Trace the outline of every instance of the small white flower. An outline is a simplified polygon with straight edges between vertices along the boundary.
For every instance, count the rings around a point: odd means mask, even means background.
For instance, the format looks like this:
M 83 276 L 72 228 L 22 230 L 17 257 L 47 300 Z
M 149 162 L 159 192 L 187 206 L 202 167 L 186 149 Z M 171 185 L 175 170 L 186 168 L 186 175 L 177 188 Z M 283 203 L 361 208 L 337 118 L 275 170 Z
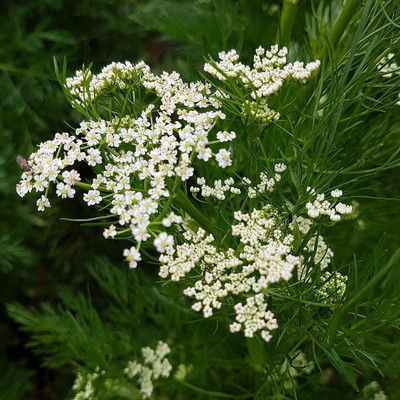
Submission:
M 179 166 L 175 168 L 176 174 L 181 177 L 182 181 L 186 181 L 188 179 L 192 176 L 193 176 L 194 170 L 192 167 L 189 167 L 185 165 L 183 166 Z
M 38 202 L 36 202 L 38 209 L 38 211 L 43 211 L 46 209 L 44 208 L 49 208 L 51 206 L 49 201 L 48 198 L 43 195 L 36 201 Z
M 212 157 L 212 152 L 210 148 L 207 148 L 203 146 L 198 149 L 197 152 L 198 153 L 197 158 L 202 160 L 206 162 Z
M 113 238 L 115 237 L 117 233 L 116 229 L 114 225 L 109 226 L 111 227 L 105 229 L 103 233 L 103 236 L 106 238 Z
M 232 161 L 230 157 L 231 154 L 230 151 L 229 151 L 225 149 L 220 149 L 218 153 L 216 154 L 215 158 L 221 168 L 225 168 L 232 165 Z
M 139 242 L 145 241 L 151 236 L 147 230 L 147 227 L 143 225 L 142 226 L 136 227 L 132 227 L 132 233 L 134 237 L 135 240 Z
M 180 216 L 178 216 L 172 212 L 167 216 L 167 217 L 162 220 L 162 223 L 165 227 L 169 227 L 173 224 L 171 223 L 182 223 L 182 217 Z
M 90 190 L 89 192 L 84 194 L 84 200 L 89 206 L 93 205 L 98 204 L 102 201 L 102 197 L 100 196 L 100 192 L 97 190 Z
M 128 262 L 129 262 L 129 268 L 131 268 L 132 269 L 137 267 L 137 262 L 142 260 L 140 252 L 134 247 L 129 248 L 131 249 L 124 249 L 123 254 Z
M 277 163 L 279 164 L 275 164 L 274 168 L 275 172 L 284 172 L 286 170 L 287 166 L 283 163 Z
M 76 181 L 80 181 L 80 175 L 76 170 L 72 170 L 70 171 L 64 171 L 62 174 L 63 179 L 64 177 L 64 182 L 69 185 L 72 186 L 74 185 Z
M 87 152 L 88 153 L 86 157 L 86 158 L 88 165 L 93 166 L 102 162 L 102 159 L 99 149 L 89 148 Z
M 343 192 L 341 190 L 337 189 L 331 191 L 331 196 L 334 198 L 340 198 L 338 197 L 342 196 Z
M 56 194 L 59 196 L 63 198 L 70 197 L 68 198 L 73 198 L 75 194 L 75 189 L 71 188 L 71 186 L 62 182 L 61 182 L 57 184 L 56 189 L 57 187 Z
M 154 241 L 154 245 L 155 245 L 158 252 L 163 253 L 165 252 L 167 248 L 173 246 L 174 240 L 172 235 L 169 235 L 165 232 L 161 232 L 158 236 Z
M 218 132 L 216 136 L 217 138 L 220 142 L 224 142 L 231 141 L 236 138 L 236 133 L 232 131 L 233 132 L 221 131 L 219 132 Z
M 240 331 L 242 326 L 242 325 L 236 322 L 235 322 L 231 324 L 230 323 L 229 328 L 231 333 L 236 333 Z

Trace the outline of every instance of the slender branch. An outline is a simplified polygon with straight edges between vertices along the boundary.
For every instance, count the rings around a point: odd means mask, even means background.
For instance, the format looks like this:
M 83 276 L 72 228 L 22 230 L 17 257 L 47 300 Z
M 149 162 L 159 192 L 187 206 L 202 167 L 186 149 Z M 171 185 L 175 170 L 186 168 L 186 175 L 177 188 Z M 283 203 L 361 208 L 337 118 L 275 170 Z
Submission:
M 190 388 L 199 393 L 201 393 L 210 396 L 209 398 L 226 398 L 233 399 L 231 398 L 238 399 L 246 399 L 253 398 L 255 394 L 247 394 L 236 396 L 229 394 L 218 392 L 213 391 L 209 391 L 193 385 L 185 381 L 178 379 L 176 379 L 176 381 L 185 386 Z
M 261 132 L 259 127 L 255 123 L 251 123 L 248 128 L 247 132 L 248 138 L 248 143 L 250 151 L 250 178 L 254 186 L 258 176 L 259 172 L 259 168 L 257 158 L 258 142 L 258 138 Z M 249 204 L 251 209 L 255 208 L 256 198 L 251 198 Z
M 291 40 L 292 32 L 298 9 L 298 6 L 300 2 L 299 0 L 283 0 L 283 5 L 281 14 L 280 25 L 280 31 L 278 32 L 276 42 L 280 44 L 280 45 L 284 45 L 289 44 L 290 40 Z
M 364 0 L 347 0 L 342 9 L 342 10 L 332 28 L 329 37 L 329 42 L 332 46 L 333 49 L 336 49 L 347 28 L 353 17 L 354 17 L 358 10 L 359 10 L 365 7 Z M 300 101 L 300 106 L 307 102 L 311 97 L 322 70 L 321 67 L 312 81 L 303 88 L 299 97 Z M 325 45 L 317 55 L 317 58 L 323 63 L 328 64 L 327 53 L 327 45 Z
M 216 231 L 215 227 L 198 209 L 189 199 L 185 193 L 181 190 L 182 189 L 178 190 L 174 199 L 174 202 L 178 205 L 188 214 L 206 231 L 216 237 Z
M 330 35 L 330 40 L 334 48 L 336 47 L 343 35 L 349 24 L 351 20 L 357 12 L 363 5 L 363 0 L 347 0 L 343 7 L 343 8 L 332 29 Z

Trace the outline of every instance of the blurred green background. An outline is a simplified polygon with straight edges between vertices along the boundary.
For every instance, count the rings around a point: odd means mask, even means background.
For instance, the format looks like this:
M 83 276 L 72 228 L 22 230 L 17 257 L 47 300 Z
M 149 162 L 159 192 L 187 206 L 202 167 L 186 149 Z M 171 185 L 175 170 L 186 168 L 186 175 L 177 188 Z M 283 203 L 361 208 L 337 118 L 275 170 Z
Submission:
M 198 78 L 206 55 L 215 55 L 218 51 L 236 48 L 247 61 L 259 45 L 267 47 L 274 43 L 278 27 L 280 2 L 255 0 L 243 1 L 215 0 L 162 1 L 118 0 L 39 0 L 34 1 L 4 0 L 0 3 L 0 268 L 2 287 L 0 295 L 0 399 L 63 399 L 73 382 L 73 371 L 65 367 L 55 370 L 42 366 L 42 359 L 26 348 L 31 335 L 20 330 L 18 325 L 7 316 L 6 303 L 17 302 L 29 307 L 38 307 L 42 301 L 57 303 L 59 294 L 66 285 L 82 292 L 95 285 L 85 265 L 99 255 L 105 254 L 120 264 L 123 245 L 105 242 L 95 228 L 81 228 L 78 224 L 60 221 L 61 217 L 83 217 L 91 215 L 84 205 L 76 201 L 63 201 L 62 209 L 56 200 L 53 207 L 44 214 L 37 213 L 34 195 L 20 200 L 15 191 L 21 172 L 15 160 L 17 155 L 29 156 L 37 144 L 53 137 L 54 133 L 66 130 L 80 122 L 81 117 L 65 100 L 54 74 L 53 56 L 60 62 L 66 57 L 70 76 L 83 65 L 93 63 L 96 72 L 112 61 L 146 61 L 154 71 L 177 70 L 186 79 Z M 326 240 L 332 239 L 338 266 L 352 261 L 354 251 L 361 257 L 368 257 L 381 237 L 385 236 L 383 248 L 389 255 L 400 245 L 399 223 L 400 208 L 397 203 L 372 203 L 367 200 L 360 201 L 359 208 L 362 222 L 350 221 L 331 231 Z M 378 197 L 400 198 L 400 169 L 389 171 L 371 183 L 371 191 Z M 308 39 L 304 32 L 304 19 L 299 11 L 299 24 L 294 27 L 294 48 Z M 101 304 L 102 295 L 92 291 L 93 302 Z M 397 124 L 394 133 L 400 132 Z

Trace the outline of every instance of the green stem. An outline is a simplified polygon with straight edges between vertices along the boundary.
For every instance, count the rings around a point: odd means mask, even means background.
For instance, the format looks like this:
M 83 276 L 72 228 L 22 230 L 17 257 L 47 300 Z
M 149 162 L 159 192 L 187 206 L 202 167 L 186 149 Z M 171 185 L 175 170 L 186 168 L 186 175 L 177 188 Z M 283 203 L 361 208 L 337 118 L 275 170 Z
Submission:
M 246 343 L 248 352 L 249 362 L 254 371 L 258 373 L 262 373 L 263 369 L 263 365 L 265 364 L 265 357 L 264 348 L 263 344 L 258 337 L 253 337 L 251 338 L 246 338 Z
M 214 398 L 245 399 L 249 399 L 254 397 L 254 394 L 248 394 L 236 396 L 229 394 L 218 392 L 213 391 L 209 391 L 193 385 L 185 381 L 178 379 L 176 379 L 176 381 L 185 386 L 197 392 L 208 396 L 209 399 Z
M 339 43 L 349 24 L 357 11 L 364 7 L 363 2 L 365 0 L 347 0 L 342 9 L 340 13 L 331 30 L 329 37 L 329 41 L 332 45 L 332 48 L 335 49 Z M 319 76 L 321 72 L 321 67 L 317 73 L 317 74 L 311 82 L 303 88 L 299 97 L 301 105 L 308 102 L 315 88 L 316 83 Z M 327 46 L 323 46 L 321 50 L 317 55 L 317 59 L 319 59 L 323 64 L 328 61 L 327 56 Z
M 255 123 L 251 123 L 248 128 L 247 132 L 248 138 L 248 143 L 250 151 L 250 178 L 254 187 L 258 177 L 259 172 L 259 168 L 257 158 L 258 142 L 258 138 L 260 133 L 260 129 Z M 254 208 L 256 204 L 257 198 L 251 198 L 249 204 L 250 210 Z
M 270 297 L 276 297 L 289 300 L 292 301 L 299 302 L 305 304 L 320 307 L 322 307 L 331 308 L 336 306 L 334 304 L 318 303 L 320 302 L 309 301 L 284 295 L 271 291 L 272 292 L 267 292 Z
M 283 5 L 281 14 L 280 27 L 280 31 L 278 32 L 276 42 L 280 44 L 281 46 L 289 44 L 290 40 L 291 40 L 292 32 L 297 13 L 299 2 L 299 0 L 283 0 Z
M 168 210 L 172 202 L 176 196 L 176 193 L 182 181 L 181 180 L 177 175 L 174 182 L 168 182 L 168 185 L 170 189 L 170 195 L 162 211 L 158 216 L 153 222 L 153 223 L 157 223 L 162 220 L 162 219 Z
M 343 8 L 332 29 L 330 35 L 330 40 L 334 48 L 338 45 L 338 44 L 349 24 L 351 20 L 360 8 L 362 8 L 363 0 L 347 0 L 343 7 Z
M 92 190 L 93 188 L 91 184 L 87 184 L 82 182 L 76 182 L 75 181 L 74 186 L 84 189 L 88 190 Z M 104 192 L 111 193 L 113 193 L 105 188 L 105 187 L 99 186 L 98 190 Z
M 215 226 L 207 219 L 189 199 L 185 193 L 181 189 L 176 192 L 174 202 L 178 205 L 188 214 L 206 231 L 214 236 L 214 238 L 217 237 L 216 232 Z

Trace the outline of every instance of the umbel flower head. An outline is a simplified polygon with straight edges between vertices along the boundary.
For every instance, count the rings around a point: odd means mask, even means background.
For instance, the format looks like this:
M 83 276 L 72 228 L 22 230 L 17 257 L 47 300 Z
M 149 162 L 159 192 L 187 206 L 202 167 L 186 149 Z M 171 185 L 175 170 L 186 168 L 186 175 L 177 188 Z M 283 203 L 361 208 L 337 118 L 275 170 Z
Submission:
M 291 278 L 293 269 L 300 264 L 301 258 L 292 254 L 291 245 L 294 239 L 290 233 L 286 234 L 280 229 L 280 218 L 270 205 L 260 210 L 254 210 L 249 214 L 244 214 L 239 211 L 235 213 L 236 224 L 232 225 L 232 235 L 240 237 L 242 251 L 236 252 L 231 248 L 225 251 L 218 251 L 213 235 L 208 235 L 200 228 L 196 233 L 188 231 L 184 232 L 186 243 L 170 249 L 166 254 L 160 256 L 160 260 L 163 264 L 160 269 L 159 275 L 164 278 L 171 276 L 171 280 L 180 280 L 194 268 L 199 267 L 205 271 L 204 278 L 195 282 L 194 286 L 187 287 L 183 292 L 190 297 L 194 297 L 196 301 L 191 308 L 197 311 L 202 310 L 205 318 L 213 316 L 213 310 L 221 308 L 223 299 L 228 296 L 247 296 L 246 305 L 237 302 L 235 306 L 236 320 L 230 327 L 232 332 L 240 331 L 243 327 L 245 336 L 252 337 L 256 331 L 260 331 L 263 338 L 267 341 L 271 338 L 270 331 L 278 326 L 271 311 L 267 311 L 267 305 L 262 291 L 274 283 Z M 248 297 L 252 293 L 257 295 Z
M 72 133 L 57 133 L 53 139 L 40 144 L 27 160 L 17 191 L 21 197 L 34 190 L 40 194 L 37 205 L 40 212 L 51 206 L 49 195 L 52 191 L 61 199 L 71 199 L 79 193 L 87 205 L 98 208 L 101 215 L 109 221 L 103 232 L 105 239 L 124 238 L 135 242 L 122 252 L 131 269 L 136 268 L 143 257 L 144 249 L 160 253 L 160 276 L 175 281 L 189 277 L 192 270 L 203 271 L 202 278 L 187 285 L 184 294 L 195 299 L 192 309 L 202 312 L 206 318 L 222 307 L 227 297 L 234 299 L 235 318 L 230 327 L 231 332 L 243 331 L 245 336 L 250 337 L 259 332 L 266 342 L 278 323 L 267 306 L 269 286 L 291 279 L 295 269 L 300 273 L 307 258 L 294 252 L 294 236 L 289 224 L 293 220 L 270 204 L 268 198 L 280 181 L 287 166 L 282 161 L 275 164 L 271 175 L 263 171 L 249 179 L 243 176 L 237 186 L 230 171 L 235 169 L 235 155 L 240 144 L 238 132 L 231 128 L 233 119 L 226 116 L 233 109 L 224 106 L 231 96 L 229 87 L 234 84 L 242 93 L 239 113 L 255 123 L 274 122 L 280 117 L 279 112 L 270 109 L 268 102 L 289 80 L 305 83 L 319 67 L 319 60 L 305 65 L 301 62 L 286 63 L 287 49 L 272 46 L 270 50 L 257 49 L 252 68 L 241 63 L 235 50 L 219 54 L 220 61 L 206 63 L 204 69 L 219 80 L 219 89 L 214 90 L 210 83 L 200 82 L 185 83 L 177 72 L 155 75 L 145 63 L 111 63 L 97 75 L 86 69 L 76 72 L 75 77 L 64 79 L 63 86 L 72 105 L 87 117 Z M 223 247 L 213 234 L 213 225 L 193 206 L 191 193 L 222 202 L 241 195 L 243 200 L 263 199 L 263 206 L 234 212 L 230 206 L 231 224 L 228 234 L 239 246 Z M 324 194 L 308 193 L 310 200 L 306 206 L 309 217 L 315 220 L 326 215 L 334 222 L 340 220 L 340 215 L 351 213 L 351 208 L 336 201 L 342 193 L 336 190 L 331 193 L 332 200 L 327 201 Z M 332 255 L 319 239 L 317 253 L 321 267 L 327 267 Z M 215 180 L 212 187 L 198 170 L 225 173 L 225 178 Z M 190 215 L 200 228 L 192 230 L 183 228 Z M 312 253 L 317 241 L 311 236 L 303 252 Z M 188 194 L 184 191 L 187 181 L 197 182 L 198 187 L 191 186 Z M 303 225 L 307 227 L 313 222 L 308 220 Z M 80 168 L 83 163 L 90 168 Z
M 104 232 L 104 237 L 113 238 L 128 231 L 136 242 L 136 252 L 152 236 L 156 237 L 161 234 L 158 224 L 158 216 L 169 212 L 171 192 L 183 182 L 195 175 L 195 160 L 210 162 L 214 167 L 227 168 L 233 165 L 233 151 L 226 145 L 237 138 L 236 132 L 218 129 L 218 122 L 227 118 L 221 109 L 223 96 L 219 90 L 213 92 L 211 84 L 202 82 L 184 83 L 177 72 L 164 72 L 158 76 L 152 73 L 150 67 L 143 62 L 135 64 L 127 62 L 109 64 L 97 75 L 86 69 L 78 70 L 74 77 L 65 79 L 63 83 L 71 104 L 88 116 L 73 133 L 57 133 L 53 139 L 40 144 L 38 150 L 27 159 L 27 167 L 16 190 L 21 197 L 34 190 L 42 194 L 37 202 L 38 210 L 42 211 L 51 206 L 48 194 L 54 186 L 57 197 L 72 198 L 77 194 L 77 188 L 83 189 L 83 200 L 90 206 L 100 205 L 111 213 L 114 220 Z M 319 62 L 307 64 L 304 68 L 303 63 L 286 64 L 287 50 L 273 46 L 269 52 L 261 48 L 257 49 L 252 69 L 238 62 L 237 52 L 220 53 L 220 63 L 205 64 L 205 70 L 225 81 L 229 78 L 240 81 L 245 91 L 249 91 L 253 99 L 264 98 L 278 91 L 289 78 L 305 82 L 318 67 Z M 105 99 L 108 108 L 113 95 L 118 91 L 128 97 L 130 93 L 147 100 L 142 104 L 136 103 L 132 106 L 102 116 L 100 112 L 92 111 Z M 140 258 L 131 248 L 123 252 L 131 267 L 135 267 Z M 86 164 L 95 171 L 94 176 L 82 180 L 78 164 Z M 258 118 L 269 107 L 261 101 L 261 109 L 250 105 L 251 112 Z M 172 223 L 181 223 L 180 215 L 170 223 L 164 218 L 163 223 L 168 229 Z M 160 252 L 166 250 L 157 239 L 154 244 Z M 217 152 L 212 148 L 220 143 Z
M 202 162 L 214 162 L 216 166 L 226 167 L 232 164 L 229 150 L 221 147 L 215 155 L 209 144 L 209 134 L 220 143 L 227 143 L 235 138 L 234 131 L 227 134 L 213 129 L 218 120 L 225 119 L 225 115 L 220 109 L 221 104 L 212 94 L 210 85 L 202 82 L 184 83 L 176 72 L 159 76 L 152 74 L 150 68 L 143 63 L 135 65 L 127 63 L 112 63 L 96 76 L 89 71 L 78 71 L 75 77 L 66 79 L 65 86 L 72 99 L 72 105 L 79 108 L 88 107 L 116 88 L 122 91 L 129 89 L 147 94 L 150 104 L 144 105 L 141 110 L 121 115 L 116 114 L 110 119 L 99 118 L 82 121 L 73 134 L 65 133 L 55 135 L 54 139 L 40 144 L 38 150 L 30 156 L 27 162 L 29 167 L 23 174 L 17 189 L 19 195 L 23 196 L 33 190 L 43 193 L 37 204 L 40 212 L 51 205 L 48 195 L 54 183 L 57 197 L 74 198 L 77 187 L 83 189 L 83 200 L 90 206 L 101 205 L 113 215 L 114 221 L 104 232 L 105 238 L 114 238 L 128 229 L 138 245 L 123 252 L 132 269 L 141 258 L 139 252 L 140 246 L 152 236 L 159 236 L 153 243 L 161 253 L 172 243 L 169 234 L 164 241 L 165 232 L 159 232 L 158 216 L 166 214 L 170 196 L 171 187 L 189 179 L 194 173 L 193 162 L 196 158 Z M 78 170 L 78 164 L 86 164 L 97 172 L 84 183 Z M 182 222 L 182 217 L 171 213 L 161 221 L 165 227 Z
M 261 46 L 257 49 L 253 59 L 253 68 L 243 64 L 239 61 L 239 56 L 235 50 L 231 50 L 228 52 L 221 52 L 218 54 L 220 61 L 216 62 L 212 61 L 205 64 L 204 70 L 208 72 L 229 87 L 231 86 L 231 82 L 235 82 L 235 87 L 240 86 L 246 99 L 240 106 L 240 111 L 242 115 L 258 123 L 267 123 L 276 121 L 280 118 L 280 113 L 269 108 L 268 101 L 268 97 L 278 93 L 286 81 L 293 80 L 305 84 L 320 66 L 319 59 L 306 65 L 302 62 L 287 63 L 286 57 L 288 52 L 286 47 L 279 49 L 278 45 L 272 45 L 270 50 L 266 50 Z M 232 90 L 226 90 L 224 86 L 224 90 L 220 92 L 221 98 L 232 97 L 236 97 L 236 89 Z

